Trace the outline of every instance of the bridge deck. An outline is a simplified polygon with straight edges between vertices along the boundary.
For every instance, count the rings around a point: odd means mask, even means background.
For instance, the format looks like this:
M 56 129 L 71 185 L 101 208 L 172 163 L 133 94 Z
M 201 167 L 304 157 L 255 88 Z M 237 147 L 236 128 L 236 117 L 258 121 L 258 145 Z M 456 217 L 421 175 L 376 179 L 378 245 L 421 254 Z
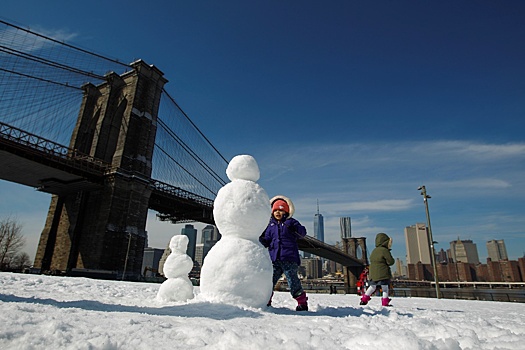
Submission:
M 314 238 L 310 236 L 306 236 L 298 242 L 299 249 L 305 252 L 313 254 L 330 260 L 341 264 L 348 267 L 363 267 L 363 263 L 355 258 L 347 254 L 335 247 L 327 244 Z
M 92 190 L 102 187 L 99 183 L 88 180 L 83 176 L 75 174 L 63 167 L 59 168 L 55 166 L 51 160 L 36 156 L 31 160 L 26 157 L 7 151 L 0 143 L 0 178 L 5 180 L 32 187 L 44 192 L 54 194 L 65 194 L 75 192 L 82 190 Z

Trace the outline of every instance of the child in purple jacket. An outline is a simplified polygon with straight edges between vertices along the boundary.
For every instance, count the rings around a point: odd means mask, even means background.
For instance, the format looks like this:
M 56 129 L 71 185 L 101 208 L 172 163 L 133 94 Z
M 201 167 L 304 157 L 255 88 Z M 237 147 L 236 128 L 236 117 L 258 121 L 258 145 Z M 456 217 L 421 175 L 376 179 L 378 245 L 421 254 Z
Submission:
M 280 195 L 271 199 L 272 213 L 269 224 L 259 239 L 262 245 L 269 249 L 269 253 L 273 264 L 273 285 L 275 286 L 284 272 L 287 279 L 292 297 L 297 301 L 296 311 L 308 311 L 307 296 L 303 289 L 297 273 L 300 262 L 297 240 L 306 235 L 306 229 L 296 220 L 292 216 L 294 212 L 294 207 L 292 201 L 287 197 Z M 267 305 L 271 306 L 271 298 Z

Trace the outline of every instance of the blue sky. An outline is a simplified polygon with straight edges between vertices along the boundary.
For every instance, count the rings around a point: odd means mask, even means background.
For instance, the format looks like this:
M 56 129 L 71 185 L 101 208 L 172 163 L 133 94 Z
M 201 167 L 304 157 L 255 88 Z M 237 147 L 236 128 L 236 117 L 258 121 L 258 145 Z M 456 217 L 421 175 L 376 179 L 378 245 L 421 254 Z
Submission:
M 238 154 L 253 154 L 262 170 L 260 183 L 270 195 L 285 194 L 295 201 L 297 218 L 313 233 L 313 218 L 318 200 L 325 222 L 325 240 L 332 244 L 339 238 L 339 216 L 351 216 L 354 236 L 366 236 L 371 249 L 375 234 L 382 231 L 394 237 L 393 256 L 405 259 L 404 227 L 426 221 L 423 201 L 417 186 L 425 185 L 428 192 L 432 228 L 438 249 L 447 249 L 453 239 L 473 239 L 483 262 L 487 256 L 485 241 L 504 238 L 510 258 L 517 259 L 525 254 L 525 44 L 525 1 L 514 0 L 502 2 L 488 1 L 338 1 L 94 1 L 87 3 L 71 1 L 2 1 L 1 19 L 44 33 L 75 45 L 127 62 L 140 58 L 162 70 L 169 81 L 166 89 L 227 160 Z M 0 216 L 13 215 L 23 222 L 28 240 L 26 250 L 33 257 L 51 197 L 33 189 L 0 181 Z M 180 227 L 155 221 L 153 212 L 148 223 L 150 246 L 165 247 L 172 234 L 180 232 Z

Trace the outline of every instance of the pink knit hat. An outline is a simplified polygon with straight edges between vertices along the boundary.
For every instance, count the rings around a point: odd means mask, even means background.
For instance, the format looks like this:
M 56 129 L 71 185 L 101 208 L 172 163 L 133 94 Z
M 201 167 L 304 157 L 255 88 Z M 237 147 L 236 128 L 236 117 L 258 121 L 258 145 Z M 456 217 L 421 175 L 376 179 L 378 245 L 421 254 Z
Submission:
M 272 206 L 272 212 L 276 211 L 277 210 L 282 210 L 288 213 L 290 212 L 288 203 L 285 201 L 281 199 L 279 199 L 275 201 Z

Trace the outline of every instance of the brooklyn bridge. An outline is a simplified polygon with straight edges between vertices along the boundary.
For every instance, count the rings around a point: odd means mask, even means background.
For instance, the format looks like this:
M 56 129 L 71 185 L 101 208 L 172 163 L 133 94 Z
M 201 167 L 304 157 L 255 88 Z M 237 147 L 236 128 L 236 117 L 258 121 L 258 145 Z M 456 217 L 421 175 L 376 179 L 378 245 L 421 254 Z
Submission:
M 146 222 L 148 209 L 155 211 L 159 219 L 174 223 L 197 222 L 213 224 L 213 201 L 219 189 L 227 183 L 225 171 L 228 162 L 184 112 L 167 90 L 168 80 L 160 69 L 141 60 L 126 63 L 91 52 L 0 20 L 0 179 L 35 188 L 51 195 L 51 202 L 33 265 L 43 271 L 61 271 L 67 275 L 73 268 L 124 271 L 131 277 L 140 274 L 143 252 L 147 241 Z M 366 261 L 366 244 L 364 239 L 345 239 L 345 252 L 308 236 L 300 244 L 300 249 L 342 264 L 349 270 L 347 285 L 352 286 Z

